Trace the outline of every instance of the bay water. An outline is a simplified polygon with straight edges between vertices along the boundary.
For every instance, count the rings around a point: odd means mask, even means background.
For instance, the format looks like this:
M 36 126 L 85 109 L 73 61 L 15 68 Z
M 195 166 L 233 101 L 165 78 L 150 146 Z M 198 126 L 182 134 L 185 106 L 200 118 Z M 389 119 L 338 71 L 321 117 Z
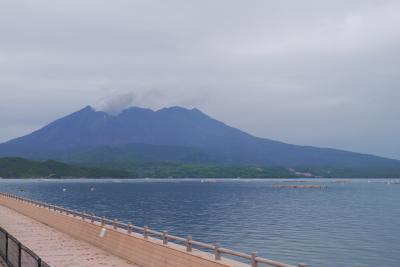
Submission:
M 184 237 L 191 235 L 194 240 L 210 243 L 220 241 L 223 247 L 249 253 L 257 251 L 260 256 L 292 264 L 304 262 L 311 266 L 358 266 L 362 267 L 377 266 L 395 267 L 400 266 L 400 186 L 399 181 L 381 179 L 371 180 L 363 179 L 343 180 L 321 179 L 306 179 L 301 181 L 280 179 L 195 179 L 131 179 L 127 180 L 107 179 L 100 180 L 86 179 L 60 179 L 8 180 L 2 179 L 0 183 L 0 191 L 14 194 L 82 211 L 93 212 L 98 215 L 141 226 L 146 225 L 155 230 L 168 230 L 170 234 Z M 286 187 L 290 185 L 312 185 L 322 185 L 322 188 L 295 189 Z

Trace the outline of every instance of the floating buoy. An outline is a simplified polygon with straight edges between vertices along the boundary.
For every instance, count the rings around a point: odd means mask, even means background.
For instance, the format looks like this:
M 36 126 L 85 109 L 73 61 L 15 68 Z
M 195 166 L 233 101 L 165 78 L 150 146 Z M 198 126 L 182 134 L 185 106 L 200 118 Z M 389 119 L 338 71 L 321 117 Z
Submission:
M 63 188 L 62 191 L 65 192 L 68 190 L 65 188 Z

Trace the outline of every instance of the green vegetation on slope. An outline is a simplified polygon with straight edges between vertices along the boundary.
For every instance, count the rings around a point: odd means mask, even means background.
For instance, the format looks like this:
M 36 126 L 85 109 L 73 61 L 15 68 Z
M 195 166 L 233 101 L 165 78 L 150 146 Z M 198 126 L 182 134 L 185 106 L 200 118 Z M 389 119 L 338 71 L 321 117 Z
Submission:
M 156 163 L 135 162 L 127 163 L 115 163 L 87 166 L 67 164 L 51 160 L 41 162 L 28 160 L 21 158 L 0 158 L 0 177 L 7 178 L 27 178 L 50 177 L 56 178 L 69 177 L 81 177 L 100 178 L 104 177 L 113 178 L 166 178 L 170 177 L 177 178 L 229 178 L 236 177 L 257 178 L 276 177 L 274 178 L 293 177 L 301 177 L 294 174 L 285 168 L 275 167 L 264 168 L 252 166 L 205 165 L 195 164 L 169 163 L 158 162 Z
M 52 160 L 41 162 L 32 161 L 21 158 L 11 158 L 7 157 L 5 158 L 0 158 L 0 177 L 7 178 L 27 178 L 50 177 L 58 178 L 59 177 L 91 177 L 95 178 L 106 177 L 129 177 L 129 173 L 125 171 L 114 170 L 91 167 L 86 167 L 70 165 Z

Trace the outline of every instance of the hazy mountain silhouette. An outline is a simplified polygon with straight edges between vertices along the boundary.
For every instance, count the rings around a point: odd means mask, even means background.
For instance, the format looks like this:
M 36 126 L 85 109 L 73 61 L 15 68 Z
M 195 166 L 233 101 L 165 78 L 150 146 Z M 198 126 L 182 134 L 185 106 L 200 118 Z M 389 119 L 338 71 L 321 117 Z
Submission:
M 332 149 L 293 145 L 267 139 L 255 137 L 242 131 L 227 125 L 208 116 L 197 109 L 187 109 L 180 107 L 163 108 L 157 111 L 135 107 L 129 108 L 116 115 L 111 115 L 105 112 L 95 110 L 89 106 L 81 110 L 55 121 L 44 127 L 28 135 L 0 144 L 0 155 L 7 156 L 18 156 L 36 159 L 61 159 L 65 161 L 108 162 L 129 160 L 213 163 L 246 164 L 281 166 L 328 166 L 351 167 L 400 167 L 400 161 L 369 155 Z

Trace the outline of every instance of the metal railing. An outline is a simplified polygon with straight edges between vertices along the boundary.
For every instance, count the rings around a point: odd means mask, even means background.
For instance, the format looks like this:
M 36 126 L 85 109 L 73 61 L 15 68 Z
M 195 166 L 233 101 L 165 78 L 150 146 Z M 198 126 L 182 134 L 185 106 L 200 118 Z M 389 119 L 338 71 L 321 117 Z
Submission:
M 6 264 L 10 267 L 51 267 L 46 263 L 38 256 L 28 248 L 26 247 L 13 236 L 4 229 L 0 227 L 0 256 Z
M 116 219 L 112 220 L 102 217 L 97 216 L 93 213 L 89 213 L 77 211 L 39 201 L 29 199 L 6 193 L 0 192 L 0 195 L 30 204 L 39 207 L 45 208 L 51 211 L 57 212 L 79 218 L 77 219 L 85 220 L 91 223 L 97 222 L 103 227 L 107 225 L 115 230 L 120 229 L 126 230 L 129 235 L 136 233 L 142 235 L 144 239 L 149 239 L 149 237 L 156 238 L 162 241 L 165 246 L 171 241 L 174 243 L 186 246 L 186 251 L 191 252 L 194 247 L 200 250 L 212 251 L 214 255 L 214 259 L 217 261 L 221 260 L 222 253 L 250 261 L 250 265 L 253 267 L 258 267 L 258 264 L 263 264 L 275 267 L 307 267 L 307 264 L 301 263 L 296 266 L 283 263 L 258 256 L 256 252 L 249 254 L 239 252 L 221 247 L 221 244 L 218 242 L 213 245 L 193 240 L 191 236 L 184 238 L 172 235 L 169 234 L 167 230 L 161 232 L 150 229 L 146 226 L 142 227 L 134 225 L 131 223 L 126 224 L 118 221 Z

